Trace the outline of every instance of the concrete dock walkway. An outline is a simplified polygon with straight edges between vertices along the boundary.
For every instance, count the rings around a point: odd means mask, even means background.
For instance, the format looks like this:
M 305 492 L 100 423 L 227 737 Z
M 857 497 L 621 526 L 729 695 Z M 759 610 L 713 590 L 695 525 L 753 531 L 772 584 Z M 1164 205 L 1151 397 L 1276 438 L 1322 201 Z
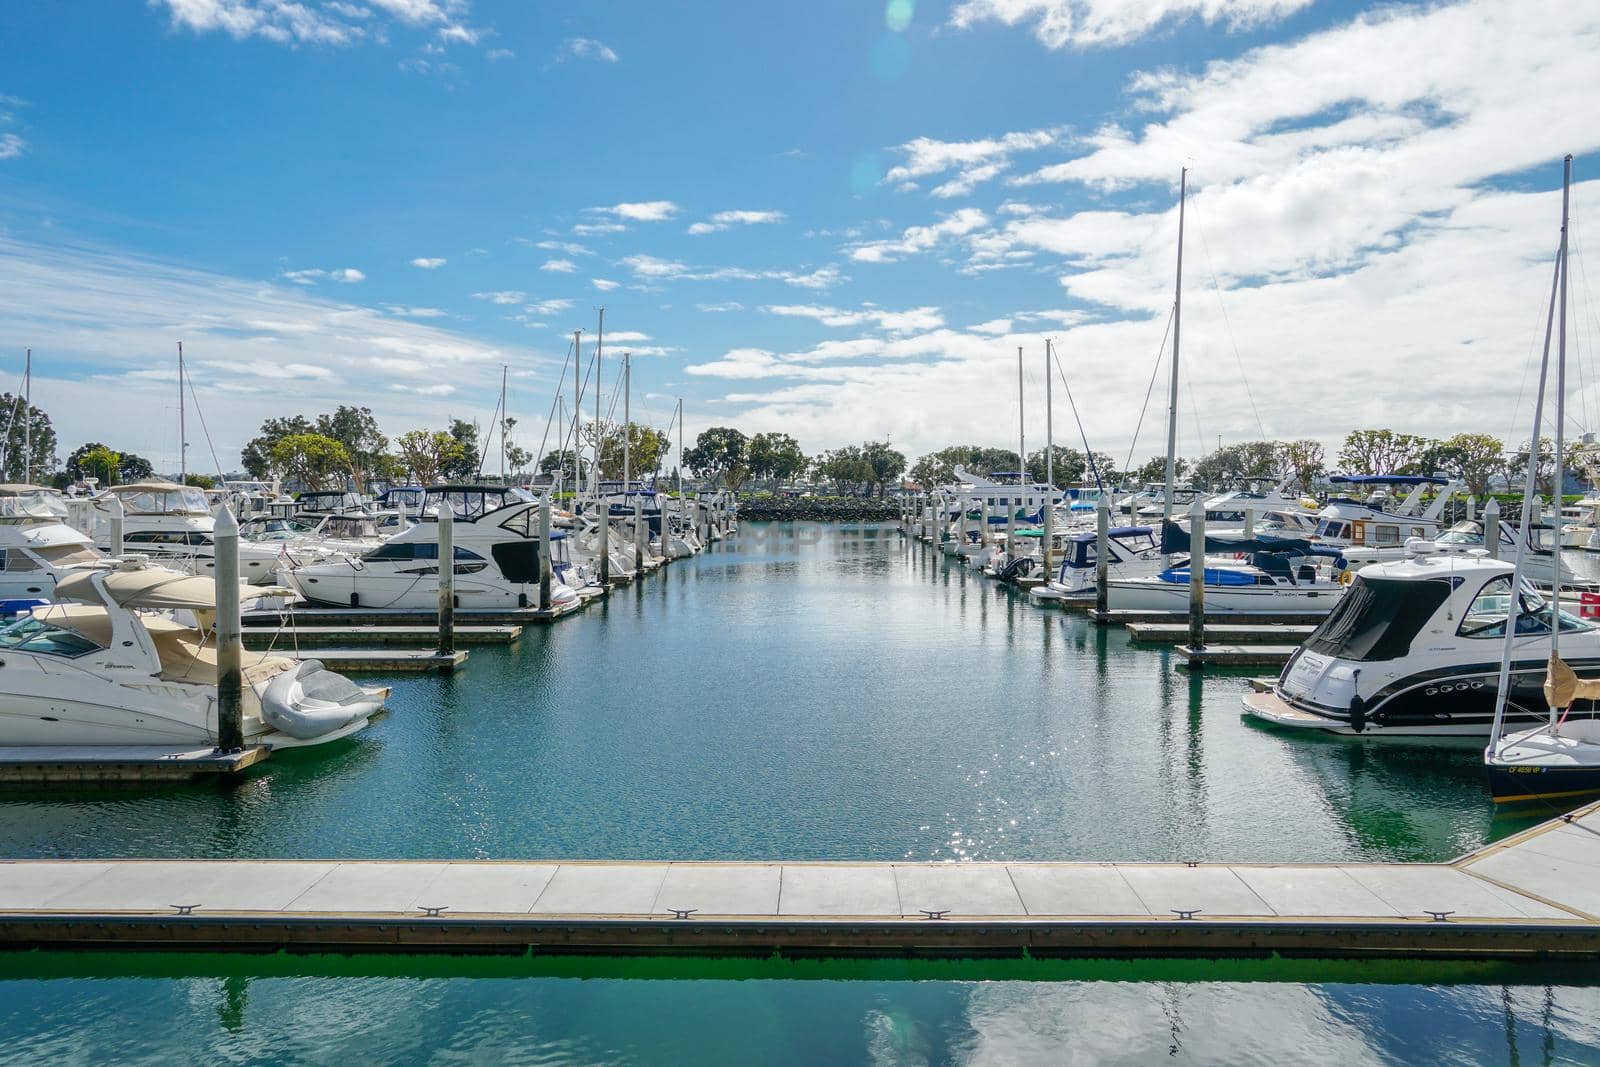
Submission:
M 769 954 L 1239 954 L 1523 956 L 1600 956 L 1600 816 L 1599 803 L 1447 864 L 535 862 L 451 861 L 140 860 L 13 861 L 0 864 L 0 945 L 23 946 L 480 950 L 566 952 Z

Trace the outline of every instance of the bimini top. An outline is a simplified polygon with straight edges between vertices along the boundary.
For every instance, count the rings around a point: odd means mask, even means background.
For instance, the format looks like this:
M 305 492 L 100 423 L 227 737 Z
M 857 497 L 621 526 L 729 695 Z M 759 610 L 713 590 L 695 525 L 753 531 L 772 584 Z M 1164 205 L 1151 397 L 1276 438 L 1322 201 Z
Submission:
M 197 488 L 169 482 L 144 482 L 109 487 L 104 492 L 121 499 L 125 509 L 134 514 L 164 514 L 168 513 L 210 515 L 210 508 L 202 491 Z
M 1386 475 L 1334 475 L 1329 478 L 1330 483 L 1337 484 L 1365 485 L 1374 484 L 1416 485 L 1424 484 L 1445 485 L 1449 484 L 1450 479 L 1438 476 L 1384 474 Z
M 1108 533 L 1108 538 L 1116 538 L 1145 535 L 1154 536 L 1154 528 L 1149 526 L 1126 526 L 1109 528 Z M 1073 535 L 1070 540 L 1075 543 L 1085 543 L 1097 541 L 1097 532 L 1081 532 Z
M 216 609 L 216 584 L 212 578 L 186 575 L 161 568 L 132 567 L 123 569 L 92 568 L 74 571 L 56 584 L 55 595 L 60 599 L 97 603 L 102 600 L 92 581 L 95 575 L 104 575 L 104 590 L 118 606 L 128 608 L 210 610 Z M 282 589 L 265 589 L 241 585 L 241 598 L 265 596 L 294 596 L 293 591 Z

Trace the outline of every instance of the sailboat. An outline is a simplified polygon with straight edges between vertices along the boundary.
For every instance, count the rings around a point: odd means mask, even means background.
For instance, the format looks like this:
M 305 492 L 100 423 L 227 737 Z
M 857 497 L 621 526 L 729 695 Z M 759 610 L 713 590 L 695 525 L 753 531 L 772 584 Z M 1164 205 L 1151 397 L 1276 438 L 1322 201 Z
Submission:
M 1504 734 L 1513 648 L 1518 627 L 1518 597 L 1509 600 L 1493 731 L 1484 757 L 1491 791 L 1496 803 L 1573 796 L 1600 791 L 1600 719 L 1595 718 L 1594 701 L 1600 698 L 1600 679 L 1580 679 L 1560 654 L 1562 632 L 1569 629 L 1561 609 L 1562 582 L 1558 567 L 1552 587 L 1552 621 L 1549 630 L 1549 658 L 1542 691 L 1547 721 L 1532 728 Z M 1568 252 L 1572 155 L 1564 158 L 1561 231 L 1551 312 L 1547 325 L 1531 441 L 1539 441 L 1550 350 L 1550 319 L 1558 320 L 1555 406 L 1554 465 L 1558 485 L 1564 474 Z M 1521 518 L 1521 540 L 1527 543 L 1538 462 L 1538 449 L 1530 447 Z M 1575 718 L 1571 712 L 1579 699 L 1588 702 L 1588 712 Z M 1518 554 L 1514 582 L 1520 586 L 1524 555 Z M 1590 631 L 1588 624 L 1573 620 L 1577 628 Z

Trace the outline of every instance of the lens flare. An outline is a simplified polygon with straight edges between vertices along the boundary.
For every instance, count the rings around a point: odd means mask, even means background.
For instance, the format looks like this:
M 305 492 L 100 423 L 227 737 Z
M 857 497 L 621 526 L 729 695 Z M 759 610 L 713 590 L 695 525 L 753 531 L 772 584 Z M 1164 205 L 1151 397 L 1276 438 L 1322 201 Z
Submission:
M 912 19 L 914 11 L 914 0 L 889 0 L 885 12 L 885 22 L 888 29 L 897 33 L 904 32 L 908 27 Z
M 911 52 L 909 43 L 900 34 L 886 33 L 880 37 L 872 49 L 870 63 L 873 74 L 882 82 L 895 82 L 906 73 L 911 61 Z
M 850 183 L 852 191 L 858 195 L 864 195 L 872 191 L 882 178 L 882 169 L 875 154 L 868 153 L 856 157 L 852 162 L 850 170 Z

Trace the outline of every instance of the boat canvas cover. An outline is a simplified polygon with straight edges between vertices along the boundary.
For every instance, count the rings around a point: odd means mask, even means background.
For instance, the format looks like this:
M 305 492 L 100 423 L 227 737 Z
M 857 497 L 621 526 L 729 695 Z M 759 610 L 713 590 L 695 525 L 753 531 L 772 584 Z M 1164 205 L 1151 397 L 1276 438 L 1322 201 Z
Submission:
M 1336 557 L 1343 554 L 1339 549 L 1302 539 L 1259 536 L 1250 538 L 1238 537 L 1217 537 L 1207 534 L 1204 539 L 1205 553 L 1229 554 L 1273 553 L 1287 555 Z M 1168 555 L 1193 551 L 1191 535 L 1174 522 L 1168 522 L 1163 525 L 1162 552 Z
M 127 570 L 87 569 L 70 574 L 57 583 L 54 593 L 58 599 L 97 602 L 100 597 L 93 583 L 94 575 L 103 575 L 105 591 L 117 605 L 125 608 L 211 610 L 216 609 L 216 585 L 213 578 L 187 575 L 159 568 L 140 568 Z M 294 592 L 283 589 L 263 589 L 241 584 L 241 600 L 266 596 L 295 596 Z
M 161 616 L 145 616 L 140 621 L 155 646 L 160 663 L 159 675 L 163 680 L 215 685 L 217 681 L 217 656 L 215 644 L 193 628 Z M 109 614 L 102 605 L 55 604 L 34 611 L 33 616 L 51 624 L 71 630 L 103 648 L 111 646 L 113 627 Z M 293 665 L 293 661 L 266 653 L 246 652 L 241 653 L 242 674 L 247 685 L 273 677 Z
M 1354 583 L 1304 645 L 1306 650 L 1331 657 L 1360 662 L 1384 661 L 1402 658 L 1409 653 L 1411 642 L 1450 595 L 1453 588 L 1451 579 L 1442 577 L 1423 580 L 1376 579 L 1358 575 Z

